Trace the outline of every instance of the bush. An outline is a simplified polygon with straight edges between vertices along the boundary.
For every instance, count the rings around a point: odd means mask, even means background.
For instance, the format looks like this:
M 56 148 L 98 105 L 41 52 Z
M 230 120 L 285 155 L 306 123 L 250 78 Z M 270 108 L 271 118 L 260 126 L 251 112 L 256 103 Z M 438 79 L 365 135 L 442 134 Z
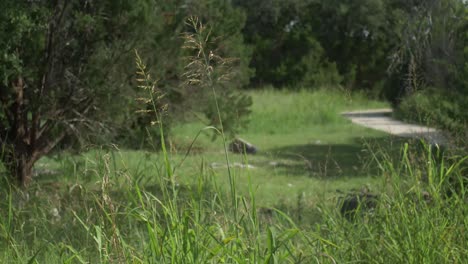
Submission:
M 460 93 L 450 93 L 444 92 L 439 89 L 429 89 L 427 90 L 415 92 L 411 95 L 404 98 L 395 113 L 397 117 L 404 120 L 411 121 L 444 129 L 452 134 L 461 134 L 466 133 L 468 117 L 468 113 L 466 110 L 468 107 L 468 96 Z

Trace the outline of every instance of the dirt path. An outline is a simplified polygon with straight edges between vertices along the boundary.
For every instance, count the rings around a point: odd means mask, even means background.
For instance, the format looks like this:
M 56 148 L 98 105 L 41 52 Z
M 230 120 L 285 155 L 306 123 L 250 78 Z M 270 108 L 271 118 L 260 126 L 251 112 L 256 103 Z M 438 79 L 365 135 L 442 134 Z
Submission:
M 391 117 L 392 109 L 375 109 L 373 110 L 367 110 L 347 112 L 343 112 L 342 115 L 348 118 L 354 123 L 370 128 L 386 132 L 398 136 L 412 138 L 419 138 L 424 139 L 431 144 L 445 145 L 447 141 L 441 132 L 436 129 L 428 127 L 406 123 L 396 120 Z

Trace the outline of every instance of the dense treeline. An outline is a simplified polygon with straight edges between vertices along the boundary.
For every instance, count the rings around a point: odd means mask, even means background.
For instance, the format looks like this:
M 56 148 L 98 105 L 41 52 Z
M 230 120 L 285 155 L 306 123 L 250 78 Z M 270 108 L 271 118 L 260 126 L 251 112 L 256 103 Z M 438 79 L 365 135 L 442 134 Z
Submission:
M 57 146 L 72 146 L 84 140 L 100 143 L 116 141 L 127 146 L 141 147 L 148 129 L 149 117 L 134 113 L 143 106 L 135 98 L 143 96 L 135 80 L 135 49 L 149 67 L 148 73 L 156 79 L 159 92 L 164 95 L 158 103 L 165 111 L 164 131 L 169 134 L 172 123 L 202 113 L 207 124 L 219 126 L 218 117 L 224 118 L 226 131 L 235 134 L 243 125 L 252 100 L 238 92 L 239 88 L 271 86 L 293 88 L 343 87 L 350 90 L 360 90 L 401 104 L 401 111 L 406 117 L 435 123 L 452 130 L 464 131 L 467 119 L 468 75 L 468 14 L 466 1 L 460 0 L 238 0 L 211 0 L 189 1 L 184 0 L 58 1 L 9 1 L 0 2 L 0 72 L 2 81 L 0 85 L 0 137 L 3 163 L 23 182 L 36 160 Z M 208 71 L 217 63 L 224 67 L 229 60 L 229 81 L 197 86 L 187 80 L 189 58 L 200 56 L 200 52 L 184 48 L 183 32 L 203 36 Z M 197 16 L 206 28 L 203 34 L 186 23 L 188 16 Z M 222 115 L 218 116 L 208 88 L 217 88 Z M 211 51 L 224 61 L 211 61 Z M 142 108 L 151 109 L 151 104 Z
M 461 138 L 467 138 L 466 129 L 468 102 L 467 69 L 466 64 L 468 53 L 467 35 L 468 23 L 468 2 L 461 0 L 427 0 L 423 1 L 381 0 L 307 0 L 275 1 L 259 0 L 255 1 L 235 0 L 233 4 L 240 7 L 247 13 L 247 22 L 242 32 L 246 42 L 253 50 L 250 66 L 255 70 L 255 74 L 251 79 L 251 86 L 272 85 L 276 87 L 307 88 L 316 88 L 322 86 L 340 86 L 350 90 L 364 90 L 370 95 L 389 100 L 399 107 L 399 115 L 404 118 L 441 127 L 453 132 L 465 134 Z
M 299 85 L 310 86 L 327 83 L 332 84 L 339 84 L 348 88 L 373 90 L 377 93 L 381 92 L 389 99 L 394 100 L 411 91 L 419 88 L 408 79 L 414 78 L 425 82 L 424 86 L 440 86 L 456 88 L 462 80 L 464 63 L 463 51 L 466 47 L 466 4 L 459 0 L 440 1 L 436 0 L 425 1 L 375 0 L 344 1 L 340 0 L 329 1 L 323 0 L 288 1 L 248 1 L 236 0 L 235 5 L 242 7 L 247 14 L 247 22 L 243 32 L 246 42 L 254 47 L 251 66 L 257 72 L 252 79 L 253 85 L 271 84 L 278 87 Z

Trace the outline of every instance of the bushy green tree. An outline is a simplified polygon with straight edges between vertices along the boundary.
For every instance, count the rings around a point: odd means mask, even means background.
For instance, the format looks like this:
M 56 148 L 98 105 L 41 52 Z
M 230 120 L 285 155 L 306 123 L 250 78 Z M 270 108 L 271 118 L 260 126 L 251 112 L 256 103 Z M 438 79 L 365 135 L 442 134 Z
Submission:
M 195 101 L 197 92 L 182 85 L 185 68 L 182 33 L 188 30 L 185 20 L 188 15 L 196 15 L 213 25 L 213 35 L 222 37 L 217 48 L 224 57 L 235 57 L 239 60 L 233 68 L 235 75 L 229 86 L 240 87 L 248 83 L 251 72 L 248 67 L 250 52 L 243 44 L 241 31 L 245 18 L 242 11 L 231 6 L 229 2 L 208 0 L 189 2 L 181 0 L 93 1 L 51 1 L 40 0 L 36 1 L 1 1 L 0 6 L 0 72 L 2 81 L 0 87 L 1 112 L 0 117 L 0 140 L 2 144 L 2 162 L 19 183 L 26 185 L 31 181 L 33 163 L 65 141 L 72 142 L 77 138 L 85 139 L 100 143 L 108 143 L 111 139 L 126 140 L 124 135 L 145 136 L 149 118 L 135 115 L 135 111 L 143 107 L 134 99 L 141 96 L 135 82 L 134 50 L 137 49 L 147 64 L 152 66 L 149 72 L 159 80 L 158 85 L 165 96 L 161 104 L 169 106 L 164 124 L 168 130 L 172 121 L 187 111 L 199 111 L 196 106 L 205 104 Z
M 315 27 L 308 22 L 308 17 L 315 15 L 307 11 L 308 6 L 314 1 L 276 1 L 257 0 L 253 1 L 237 0 L 233 4 L 244 9 L 247 14 L 247 22 L 243 31 L 246 42 L 253 47 L 251 66 L 255 69 L 255 75 L 252 80 L 254 85 L 259 86 L 271 84 L 277 87 L 288 86 L 316 86 L 331 83 L 336 83 L 340 81 L 340 77 L 336 75 L 335 65 L 329 62 L 324 55 L 324 50 L 321 44 L 315 37 Z
M 203 48 L 208 52 L 213 51 L 217 56 L 229 59 L 229 81 L 218 82 L 215 86 L 219 94 L 218 99 L 220 109 L 223 113 L 224 132 L 232 134 L 236 134 L 245 122 L 245 116 L 244 112 L 252 103 L 248 96 L 239 94 L 236 90 L 245 86 L 249 83 L 252 71 L 249 67 L 251 55 L 251 49 L 244 44 L 242 30 L 245 24 L 245 15 L 242 10 L 231 5 L 229 1 L 206 0 L 189 2 L 185 1 L 158 0 L 158 15 L 163 18 L 157 30 L 151 33 L 152 44 L 139 51 L 152 76 L 158 79 L 158 87 L 164 94 L 161 104 L 169 105 L 163 116 L 163 126 L 167 140 L 170 136 L 170 128 L 174 123 L 183 122 L 197 114 L 205 115 L 208 120 L 207 124 L 219 127 L 219 119 L 215 110 L 211 89 L 200 89 L 186 83 L 187 66 L 194 54 L 183 46 L 188 33 L 194 33 L 193 25 L 187 24 L 186 18 L 191 16 L 198 17 L 200 22 L 209 27 L 209 40 Z M 148 144 L 147 140 L 142 141 L 142 139 L 157 139 L 150 142 L 153 147 L 158 145 L 158 129 L 152 129 L 149 125 L 152 115 L 141 115 L 131 118 L 133 113 L 129 111 L 128 125 L 121 128 L 120 139 L 127 146 L 132 145 L 138 147 Z M 148 128 L 154 136 L 148 137 Z M 147 106 L 148 110 L 152 108 L 151 104 Z
M 398 80 L 392 89 L 403 91 L 399 93 L 401 103 L 399 107 L 399 114 L 406 118 L 440 127 L 463 138 L 462 143 L 466 144 L 466 130 L 468 122 L 468 115 L 466 109 L 468 105 L 468 90 L 466 60 L 468 19 L 466 14 L 468 9 L 467 3 L 460 0 L 448 0 L 444 1 L 433 0 L 419 2 L 410 4 L 406 3 L 400 3 L 405 15 L 401 22 L 407 25 L 400 35 L 400 44 L 393 56 L 394 60 L 393 77 Z
M 256 85 L 271 84 L 278 86 L 318 86 L 322 84 L 341 84 L 349 88 L 358 89 L 370 89 L 378 85 L 385 76 L 388 63 L 388 54 L 392 47 L 392 33 L 388 20 L 388 16 L 384 0 L 360 0 L 356 1 L 342 0 L 271 1 L 259 0 L 248 1 L 244 0 L 238 0 L 233 2 L 246 10 L 248 16 L 244 33 L 247 43 L 253 46 L 254 52 L 251 64 L 256 70 L 256 74 L 253 80 Z
M 430 87 L 446 90 L 456 90 L 459 71 L 464 67 L 463 52 L 464 41 L 461 32 L 463 25 L 463 15 L 466 5 L 461 0 L 451 0 L 443 1 L 437 0 L 404 2 L 393 0 L 389 0 L 395 9 L 401 10 L 399 24 L 395 29 L 398 43 L 391 56 L 392 60 L 390 69 L 393 75 L 400 79 L 399 87 L 404 90 L 399 95 L 409 94 Z
M 327 59 L 337 64 L 339 73 L 344 76 L 342 84 L 348 88 L 353 89 L 373 89 L 378 86 L 380 81 L 385 78 L 388 64 L 388 55 L 394 44 L 393 38 L 392 17 L 388 8 L 385 0 L 333 0 L 329 1 L 321 0 L 312 2 L 308 7 L 309 14 L 308 21 L 314 29 L 314 35 L 324 48 Z
M 40 158 L 48 153 L 66 137 L 72 135 L 83 137 L 106 129 L 108 121 L 112 119 L 111 114 L 122 105 L 122 100 L 127 92 L 125 84 L 128 79 L 127 63 L 128 53 L 143 42 L 154 5 L 152 1 L 141 0 L 135 1 L 44 1 L 1 1 L 0 6 L 0 72 L 1 76 L 0 91 L 1 108 L 0 121 L 0 141 L 2 145 L 2 161 L 15 180 L 25 186 L 31 181 L 33 164 Z

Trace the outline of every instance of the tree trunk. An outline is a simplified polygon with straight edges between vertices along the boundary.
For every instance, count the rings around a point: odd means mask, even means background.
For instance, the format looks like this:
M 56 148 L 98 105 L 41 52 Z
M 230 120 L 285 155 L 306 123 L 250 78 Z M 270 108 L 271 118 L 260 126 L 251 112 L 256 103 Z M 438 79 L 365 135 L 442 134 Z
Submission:
M 55 136 L 53 140 L 49 140 L 42 138 L 33 146 L 23 142 L 28 140 L 18 141 L 5 147 L 3 156 L 2 156 L 4 165 L 9 171 L 12 178 L 19 186 L 26 187 L 31 183 L 33 174 L 33 167 L 36 161 L 50 152 L 66 135 L 66 131 L 62 131 L 60 135 Z
M 25 157 L 25 158 L 21 157 L 16 163 L 14 174 L 20 186 L 27 187 L 31 182 L 33 174 L 33 169 L 34 161 Z
M 18 185 L 18 186 L 27 187 L 31 182 L 33 174 L 33 166 L 36 160 L 31 157 L 28 152 L 18 153 L 16 150 L 16 153 L 11 153 L 6 155 L 6 160 L 5 164 L 10 174 L 13 179 Z

